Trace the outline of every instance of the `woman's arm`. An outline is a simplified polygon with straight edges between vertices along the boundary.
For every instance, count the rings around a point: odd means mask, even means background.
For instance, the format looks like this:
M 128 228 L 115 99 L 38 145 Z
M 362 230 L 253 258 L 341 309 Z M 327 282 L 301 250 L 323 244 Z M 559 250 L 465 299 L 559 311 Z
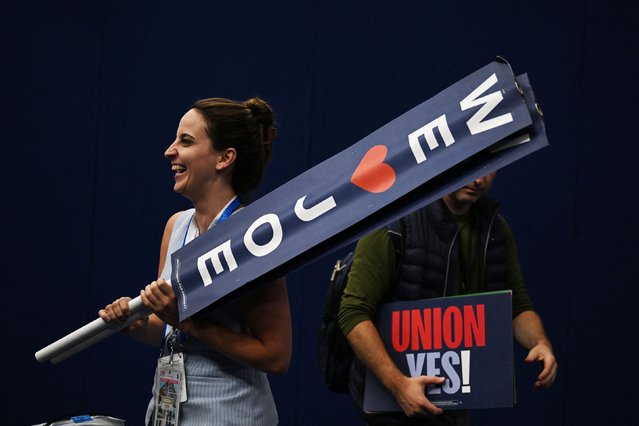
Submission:
M 251 366 L 267 373 L 282 374 L 286 372 L 290 362 L 292 350 L 292 336 L 290 310 L 285 279 L 281 278 L 253 292 L 238 302 L 241 310 L 244 323 L 252 330 L 250 335 L 241 333 L 216 324 L 199 322 L 188 320 L 183 322 L 178 326 L 181 330 L 210 346 L 219 352 L 232 359 Z

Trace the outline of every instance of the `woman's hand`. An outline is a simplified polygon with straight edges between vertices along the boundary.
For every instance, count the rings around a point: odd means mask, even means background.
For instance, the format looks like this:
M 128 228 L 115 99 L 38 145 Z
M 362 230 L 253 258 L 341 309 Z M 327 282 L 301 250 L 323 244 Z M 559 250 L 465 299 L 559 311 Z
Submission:
M 179 322 L 179 317 L 176 296 L 170 284 L 162 278 L 158 278 L 158 280 L 150 283 L 140 293 L 143 304 L 150 309 L 161 319 L 165 322 L 173 326 L 177 326 Z
M 130 297 L 120 297 L 110 304 L 105 307 L 105 308 L 98 311 L 98 316 L 108 323 L 112 321 L 120 323 L 123 323 L 127 321 L 131 315 L 131 313 L 129 305 Z M 128 332 L 132 332 L 145 326 L 149 320 L 147 317 L 134 321 L 121 331 Z

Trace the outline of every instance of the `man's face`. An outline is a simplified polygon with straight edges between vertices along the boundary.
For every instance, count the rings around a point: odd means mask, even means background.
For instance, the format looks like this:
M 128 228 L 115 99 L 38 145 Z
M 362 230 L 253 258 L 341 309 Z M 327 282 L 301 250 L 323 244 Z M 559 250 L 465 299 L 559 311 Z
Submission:
M 460 206 L 465 205 L 472 205 L 483 195 L 488 192 L 497 173 L 493 172 L 477 179 L 462 188 L 448 195 L 452 202 Z

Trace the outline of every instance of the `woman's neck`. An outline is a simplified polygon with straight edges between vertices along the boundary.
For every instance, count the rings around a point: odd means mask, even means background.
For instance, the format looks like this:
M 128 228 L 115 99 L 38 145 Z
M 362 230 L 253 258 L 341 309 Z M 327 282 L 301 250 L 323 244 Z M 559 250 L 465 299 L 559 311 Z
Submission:
M 213 195 L 193 203 L 195 210 L 194 219 L 200 233 L 201 234 L 207 231 L 215 218 L 236 195 L 232 189 L 225 191 L 218 191 Z

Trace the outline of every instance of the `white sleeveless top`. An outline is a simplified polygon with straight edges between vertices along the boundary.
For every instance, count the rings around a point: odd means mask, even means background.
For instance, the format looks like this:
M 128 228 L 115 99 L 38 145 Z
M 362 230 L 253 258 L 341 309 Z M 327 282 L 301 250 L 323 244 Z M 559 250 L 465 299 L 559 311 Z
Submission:
M 179 426 L 223 425 L 228 426 L 234 425 L 243 426 L 248 425 L 269 426 L 278 424 L 278 416 L 266 374 L 253 368 L 229 359 L 196 339 L 187 335 L 182 343 L 185 356 L 186 383 L 188 400 L 180 405 Z M 196 226 L 190 225 L 195 209 L 189 209 L 178 216 L 171 234 L 165 263 L 161 275 L 166 280 L 170 279 L 172 269 L 170 255 L 197 236 Z M 239 322 L 231 304 L 206 315 L 218 323 L 235 330 L 249 334 L 249 330 Z M 152 397 L 147 409 L 146 424 L 148 425 L 153 414 L 154 402 Z

